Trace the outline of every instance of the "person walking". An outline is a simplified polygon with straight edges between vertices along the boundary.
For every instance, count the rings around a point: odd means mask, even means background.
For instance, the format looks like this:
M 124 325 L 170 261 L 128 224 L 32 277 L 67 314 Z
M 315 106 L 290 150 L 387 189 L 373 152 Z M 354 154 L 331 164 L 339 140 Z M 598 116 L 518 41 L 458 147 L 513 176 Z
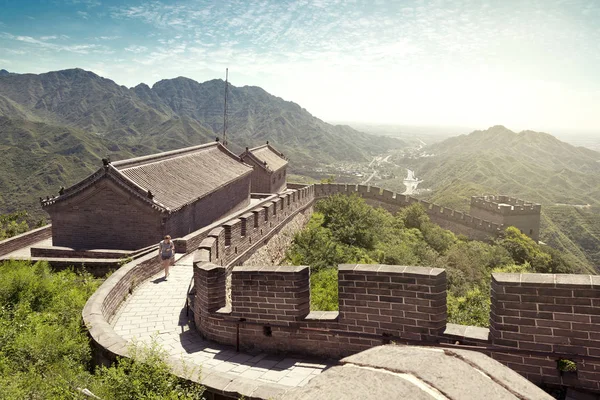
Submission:
M 175 248 L 174 244 L 171 240 L 170 235 L 165 235 L 164 240 L 159 243 L 159 257 L 161 260 L 164 269 L 165 275 L 165 279 L 166 281 L 169 275 L 169 268 L 174 257 L 175 253 Z

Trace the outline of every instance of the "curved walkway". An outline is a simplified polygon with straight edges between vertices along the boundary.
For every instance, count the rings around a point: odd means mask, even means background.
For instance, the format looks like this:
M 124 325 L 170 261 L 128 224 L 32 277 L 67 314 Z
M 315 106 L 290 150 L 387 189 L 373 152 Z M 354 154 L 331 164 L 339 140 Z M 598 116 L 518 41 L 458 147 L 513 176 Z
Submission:
M 179 260 L 171 270 L 169 278 L 165 281 L 161 272 L 138 286 L 131 296 L 122 304 L 111 322 L 116 333 L 128 341 L 149 343 L 154 339 L 158 343 L 173 357 L 179 357 L 186 361 L 186 365 L 192 368 L 201 367 L 202 382 L 211 386 L 204 378 L 209 374 L 219 373 L 221 379 L 246 378 L 255 382 L 269 384 L 271 390 L 268 397 L 282 393 L 293 387 L 303 386 L 308 382 L 333 364 L 324 364 L 324 360 L 304 359 L 291 357 L 270 355 L 263 353 L 237 353 L 234 348 L 217 344 L 203 339 L 191 325 L 186 312 L 186 294 L 193 275 L 193 253 Z

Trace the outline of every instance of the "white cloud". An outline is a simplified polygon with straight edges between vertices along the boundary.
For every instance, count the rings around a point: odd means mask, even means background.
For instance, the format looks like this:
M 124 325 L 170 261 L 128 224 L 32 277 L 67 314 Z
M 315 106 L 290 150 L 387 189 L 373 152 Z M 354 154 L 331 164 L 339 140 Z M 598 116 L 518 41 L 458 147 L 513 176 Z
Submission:
M 123 50 L 137 54 L 143 53 L 147 51 L 148 50 L 147 47 L 143 46 L 138 46 L 132 45 L 127 47 Z
M 114 40 L 119 39 L 122 37 L 120 36 L 98 36 L 100 37 L 95 37 L 96 40 Z
M 77 14 L 83 18 L 84 19 L 88 19 L 89 17 L 89 13 L 87 12 L 81 11 L 77 11 Z
M 94 44 L 59 44 L 33 38 L 29 36 L 16 36 L 6 32 L 0 33 L 0 38 L 12 40 L 34 46 L 43 50 L 51 50 L 56 52 L 60 52 L 64 51 L 73 53 L 82 54 L 96 53 L 101 54 L 111 54 L 115 52 L 106 46 Z M 16 54 L 24 54 L 22 53 L 17 53 L 22 50 L 11 50 Z M 68 38 L 68 36 L 62 36 L 59 38 Z

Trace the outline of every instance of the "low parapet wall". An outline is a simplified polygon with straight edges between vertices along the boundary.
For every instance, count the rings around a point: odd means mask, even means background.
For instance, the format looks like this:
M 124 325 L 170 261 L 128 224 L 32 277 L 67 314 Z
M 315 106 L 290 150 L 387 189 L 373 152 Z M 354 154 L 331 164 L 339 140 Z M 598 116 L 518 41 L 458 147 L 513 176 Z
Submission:
M 196 327 L 202 335 L 217 342 L 261 351 L 301 353 L 329 357 L 341 357 L 392 341 L 409 344 L 446 346 L 459 340 L 503 363 L 538 384 L 548 384 L 600 391 L 600 313 L 597 302 L 600 297 L 600 278 L 593 276 L 538 274 L 494 274 L 492 286 L 490 330 L 446 323 L 446 270 L 433 268 L 375 265 L 340 265 L 338 273 L 339 297 L 339 312 L 310 311 L 309 267 L 234 267 L 232 271 L 231 306 L 226 306 L 226 268 L 199 259 L 194 266 L 195 285 L 199 294 L 194 304 L 194 316 Z M 577 363 L 577 374 L 563 374 L 558 368 L 558 359 L 569 359 Z
M 394 213 L 407 206 L 414 203 L 418 203 L 422 204 L 432 221 L 444 228 L 452 231 L 458 234 L 463 234 L 473 239 L 484 240 L 490 237 L 494 237 L 499 233 L 503 226 L 499 224 L 474 217 L 468 214 L 444 207 L 422 200 L 376 187 L 361 185 L 333 184 L 314 184 L 315 200 L 337 194 L 341 194 L 350 195 L 355 194 L 365 199 L 369 205 L 380 206 L 389 211 Z
M 600 392 L 600 276 L 556 274 L 492 274 L 490 326 L 491 343 L 496 346 L 523 351 L 532 350 L 543 353 L 540 355 L 517 353 L 493 357 L 503 362 L 535 383 L 547 383 L 584 388 Z M 557 373 L 557 361 L 562 357 L 577 362 L 577 373 L 563 374 Z
M 52 237 L 52 225 L 48 225 L 43 227 L 29 231 L 19 235 L 0 241 L 0 257 L 22 248 L 27 247 L 40 241 Z
M 266 267 L 233 267 L 232 275 L 231 307 L 225 307 L 226 282 L 227 268 L 199 260 L 194 267 L 195 286 L 199 294 L 194 304 L 194 316 L 196 327 L 205 337 L 223 344 L 238 345 L 242 348 L 274 352 L 291 352 L 338 358 L 381 344 L 383 336 L 428 342 L 433 342 L 445 329 L 446 314 L 445 271 L 441 269 L 371 265 L 343 265 L 339 267 L 339 312 L 310 312 L 310 293 L 309 268 L 305 266 L 295 267 L 274 266 Z M 369 333 L 370 337 L 360 336 Z

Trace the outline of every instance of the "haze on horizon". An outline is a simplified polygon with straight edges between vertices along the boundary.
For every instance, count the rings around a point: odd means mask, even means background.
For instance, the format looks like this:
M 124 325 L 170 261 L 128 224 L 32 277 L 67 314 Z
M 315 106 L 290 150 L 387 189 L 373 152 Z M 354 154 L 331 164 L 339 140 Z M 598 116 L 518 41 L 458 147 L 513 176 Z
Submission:
M 225 1 L 67 0 L 60 2 L 20 0 L 3 0 L 0 15 L 0 67 L 16 73 L 37 73 L 77 67 L 86 69 L 130 87 L 143 82 L 152 86 L 157 80 L 184 76 L 201 82 L 222 77 L 227 66 L 233 86 L 256 85 L 277 96 L 297 103 L 319 118 L 331 121 L 357 121 L 383 124 L 487 127 L 500 124 L 515 130 L 574 131 L 600 131 L 600 75 L 596 72 L 600 61 L 600 2 L 592 0 L 484 1 L 448 1 L 438 0 L 376 1 L 308 0 L 292 1 Z

